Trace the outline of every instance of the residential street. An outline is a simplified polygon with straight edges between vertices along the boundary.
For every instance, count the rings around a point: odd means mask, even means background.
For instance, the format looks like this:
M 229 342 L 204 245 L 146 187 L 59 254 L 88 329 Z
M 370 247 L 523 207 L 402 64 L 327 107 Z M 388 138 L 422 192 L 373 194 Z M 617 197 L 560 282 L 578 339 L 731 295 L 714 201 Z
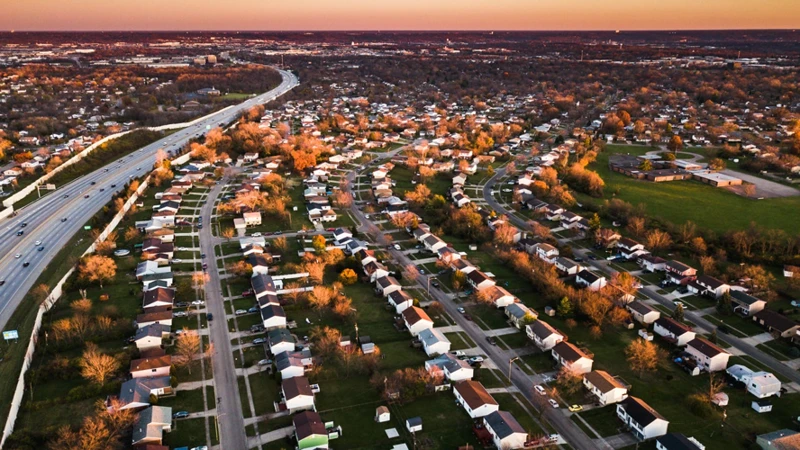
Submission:
M 769 355 L 740 339 L 725 333 L 718 333 L 718 338 L 722 341 L 727 343 L 763 364 L 775 372 L 796 383 L 800 383 L 800 372 L 795 371 L 775 358 Z M 489 206 L 500 214 L 505 214 L 516 226 L 526 230 L 530 230 L 528 224 L 498 202 L 491 194 L 494 186 L 499 178 L 505 173 L 505 169 L 498 169 L 494 176 L 487 181 L 483 188 L 483 197 Z M 670 310 L 675 308 L 674 303 L 662 295 L 658 294 L 653 287 L 644 280 L 645 286 L 640 292 Z M 705 333 L 710 333 L 717 328 L 698 314 L 691 311 L 685 311 L 685 317 Z M 610 267 L 606 261 L 593 261 L 585 258 L 583 263 L 610 276 L 617 271 Z M 589 250 L 578 248 L 573 248 L 574 254 L 585 257 Z
M 205 288 L 206 304 L 207 312 L 213 314 L 215 320 L 208 322 L 210 343 L 215 347 L 211 359 L 214 375 L 214 386 L 218 399 L 215 419 L 218 421 L 220 448 L 234 450 L 248 448 L 244 428 L 245 428 L 231 344 L 228 332 L 219 272 L 215 259 L 214 246 L 215 241 L 212 235 L 209 220 L 214 210 L 215 202 L 228 180 L 223 177 L 209 192 L 206 202 L 202 207 L 200 221 L 205 226 L 199 231 L 201 252 L 207 254 L 208 268 L 208 278 Z

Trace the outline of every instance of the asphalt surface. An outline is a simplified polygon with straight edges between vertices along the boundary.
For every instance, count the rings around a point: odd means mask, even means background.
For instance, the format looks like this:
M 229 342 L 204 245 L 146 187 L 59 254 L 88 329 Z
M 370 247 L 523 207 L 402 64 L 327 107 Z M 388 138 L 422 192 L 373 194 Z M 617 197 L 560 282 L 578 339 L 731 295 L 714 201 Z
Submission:
M 510 380 L 530 402 L 547 420 L 566 441 L 574 448 L 580 450 L 595 450 L 600 447 L 562 412 L 546 404 L 542 404 L 541 398 L 536 398 L 533 388 L 534 384 L 531 378 L 515 365 L 513 365 Z M 469 336 L 489 359 L 502 371 L 507 375 L 509 363 L 509 355 L 503 350 L 488 343 L 485 332 L 472 321 L 468 321 L 464 316 L 457 311 L 457 306 L 448 295 L 436 288 L 430 287 L 429 294 L 441 303 L 447 313 Z M 353 204 L 349 210 L 361 225 L 359 231 L 367 233 L 375 237 L 378 244 L 383 246 L 402 267 L 407 267 L 414 262 L 401 251 L 395 250 L 385 238 L 381 230 L 373 223 Z M 428 289 L 428 275 L 419 275 L 416 281 L 423 288 Z M 348 176 L 349 186 L 352 187 L 355 175 L 353 171 Z
M 738 338 L 726 333 L 718 332 L 717 335 L 719 339 L 758 361 L 774 372 L 782 375 L 793 382 L 800 383 L 800 373 L 794 370 L 780 361 Z M 483 186 L 483 196 L 488 205 L 497 212 L 505 215 L 519 228 L 530 231 L 530 227 L 527 222 L 515 216 L 513 211 L 509 211 L 495 199 L 491 193 L 498 179 L 505 173 L 505 169 L 501 169 Z M 585 257 L 591 250 L 573 247 L 573 252 L 577 255 L 584 257 L 583 265 L 587 265 L 610 276 L 617 272 L 604 260 L 593 261 Z M 639 292 L 672 311 L 676 306 L 672 301 L 657 293 L 655 288 L 644 280 L 645 286 Z M 697 328 L 706 333 L 710 333 L 718 327 L 701 317 L 701 315 L 691 311 L 685 311 L 684 315 L 687 320 L 695 324 Z
M 197 137 L 222 124 L 233 122 L 240 114 L 253 106 L 271 101 L 298 85 L 298 79 L 290 72 L 280 70 L 283 80 L 279 86 L 268 92 L 251 98 L 240 104 L 206 116 L 193 125 L 153 143 L 76 180 L 63 186 L 19 210 L 16 215 L 0 222 L 0 279 L 4 283 L 0 288 L 0 330 L 16 329 L 15 325 L 8 322 L 14 311 L 39 276 L 59 251 L 88 220 L 110 201 L 114 193 L 122 189 L 128 180 L 146 175 L 154 165 L 157 149 L 176 152 L 191 139 Z M 81 242 L 81 246 L 88 246 L 89 242 Z M 20 230 L 25 233 L 21 236 L 16 235 Z M 23 263 L 29 263 L 29 267 L 23 267 Z

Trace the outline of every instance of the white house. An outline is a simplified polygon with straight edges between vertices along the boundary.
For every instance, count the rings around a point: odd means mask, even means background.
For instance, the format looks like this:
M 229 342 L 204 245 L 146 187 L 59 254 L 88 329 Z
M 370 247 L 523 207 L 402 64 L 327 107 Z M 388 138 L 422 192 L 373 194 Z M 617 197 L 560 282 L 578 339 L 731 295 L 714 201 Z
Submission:
M 737 364 L 728 368 L 726 372 L 733 378 L 746 386 L 747 391 L 758 398 L 766 398 L 779 393 L 781 388 L 781 382 L 771 373 L 762 371 L 756 372 L 742 365 Z
M 524 428 L 521 426 L 511 413 L 498 410 L 484 417 L 483 419 L 486 429 L 492 437 L 493 442 L 496 448 L 507 450 L 520 449 L 524 447 L 528 439 L 528 435 Z
M 457 358 L 448 352 L 425 362 L 425 368 L 430 372 L 441 372 L 446 379 L 453 382 L 473 379 L 474 371 L 473 367 L 466 361 Z
M 569 342 L 562 341 L 555 345 L 551 351 L 551 355 L 556 361 L 560 365 L 568 369 L 577 374 L 583 374 L 591 371 L 593 362 L 592 358 L 581 349 Z
M 413 298 L 404 291 L 400 290 L 397 290 L 392 292 L 388 295 L 387 300 L 390 305 L 395 308 L 395 313 L 400 314 L 408 308 L 413 305 Z
M 575 281 L 579 286 L 582 286 L 591 291 L 596 291 L 601 289 L 607 285 L 607 279 L 603 276 L 599 276 L 585 269 L 579 272 L 576 276 Z
M 629 311 L 633 319 L 646 326 L 654 322 L 660 318 L 660 312 L 649 305 L 637 300 L 632 301 L 625 306 Z
M 669 423 L 664 417 L 643 401 L 636 397 L 630 396 L 617 404 L 617 416 L 628 428 L 633 435 L 640 440 L 645 440 L 657 437 L 666 434 Z
M 533 310 L 532 310 L 522 303 L 512 303 L 505 308 L 505 313 L 509 320 L 516 328 L 521 329 L 528 321 L 536 319 L 539 315 Z
M 130 363 L 130 370 L 131 378 L 138 378 L 170 376 L 171 356 L 169 355 L 159 355 L 132 360 Z
M 487 391 L 480 382 L 469 380 L 457 383 L 454 387 L 453 391 L 457 400 L 473 420 L 499 410 L 499 405 Z
M 575 275 L 584 269 L 580 264 L 573 260 L 569 258 L 559 256 L 554 259 L 554 264 L 557 270 L 564 274 L 569 275 Z
M 665 317 L 661 317 L 654 322 L 653 331 L 664 338 L 678 346 L 683 346 L 687 345 L 689 341 L 695 339 L 696 334 L 687 326 L 671 318 Z
M 279 305 L 269 304 L 260 308 L 262 323 L 266 330 L 270 330 L 278 328 L 285 328 L 287 322 L 285 310 Z
M 737 289 L 736 290 L 732 289 L 730 292 L 734 312 L 737 312 L 745 316 L 751 316 L 763 310 L 766 306 L 766 301 L 757 298 Z
M 281 388 L 284 406 L 282 409 L 288 410 L 292 414 L 299 411 L 308 410 L 315 410 L 314 394 L 306 376 L 299 376 L 286 379 L 281 382 Z
M 681 433 L 669 433 L 667 434 L 656 438 L 656 450 L 705 450 L 705 446 L 703 445 L 693 437 L 687 437 Z
M 498 308 L 503 308 L 515 303 L 516 297 L 502 287 L 494 285 L 487 288 L 482 291 L 482 295 L 483 295 L 489 300 Z
M 427 329 L 423 329 L 418 335 L 419 338 L 427 355 L 445 354 L 450 351 L 451 342 L 445 337 L 443 333 L 433 328 L 429 328 Z
M 289 330 L 285 328 L 276 328 L 269 331 L 267 335 L 269 351 L 272 355 L 277 355 L 281 353 L 294 351 L 296 346 L 296 340 Z
M 243 219 L 246 226 L 256 226 L 261 225 L 262 221 L 261 214 L 260 212 L 244 212 L 243 215 Z
M 408 330 L 413 336 L 417 336 L 422 330 L 433 328 L 433 322 L 424 310 L 415 306 L 411 306 L 403 311 L 401 315 Z
M 725 293 L 730 291 L 730 285 L 727 284 L 713 277 L 705 275 L 700 275 L 692 282 L 688 286 L 689 291 L 699 295 L 706 295 L 715 298 L 720 298 Z
M 375 280 L 376 290 L 384 297 L 388 297 L 391 293 L 402 289 L 402 287 L 397 281 L 394 277 L 388 276 L 384 276 Z
M 605 371 L 600 370 L 596 370 L 583 375 L 583 386 L 596 397 L 601 405 L 605 405 L 619 402 L 628 397 L 628 389 L 625 385 Z
M 722 371 L 726 369 L 730 355 L 731 354 L 706 339 L 697 337 L 687 343 L 686 352 L 692 355 L 696 361 L 699 368 L 706 371 L 711 372 Z
M 305 349 L 300 351 L 283 352 L 275 356 L 275 363 L 278 371 L 280 372 L 282 381 L 283 380 L 294 377 L 304 376 L 305 370 L 313 365 L 313 359 L 309 350 Z
M 553 327 L 547 323 L 541 320 L 537 320 L 526 326 L 526 334 L 536 345 L 540 349 L 544 351 L 552 349 L 555 345 L 564 340 L 565 336 L 560 333 Z

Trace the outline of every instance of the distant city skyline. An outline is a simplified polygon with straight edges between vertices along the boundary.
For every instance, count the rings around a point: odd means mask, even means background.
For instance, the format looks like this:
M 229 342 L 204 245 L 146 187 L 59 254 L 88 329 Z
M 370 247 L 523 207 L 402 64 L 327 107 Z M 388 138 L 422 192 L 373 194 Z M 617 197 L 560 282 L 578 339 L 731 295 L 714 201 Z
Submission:
M 402 0 L 394 2 L 367 0 L 297 0 L 279 3 L 262 0 L 241 0 L 231 3 L 214 0 L 119 0 L 114 2 L 106 0 L 13 0 L 5 2 L 0 21 L 0 29 L 19 31 L 86 31 L 135 30 L 139 31 L 184 30 L 312 31 L 343 30 L 519 30 L 692 30 L 715 29 L 800 29 L 800 0 L 706 0 L 702 2 L 687 0 L 674 0 L 670 2 L 643 2 L 639 0 L 618 0 L 611 2 L 587 0 Z

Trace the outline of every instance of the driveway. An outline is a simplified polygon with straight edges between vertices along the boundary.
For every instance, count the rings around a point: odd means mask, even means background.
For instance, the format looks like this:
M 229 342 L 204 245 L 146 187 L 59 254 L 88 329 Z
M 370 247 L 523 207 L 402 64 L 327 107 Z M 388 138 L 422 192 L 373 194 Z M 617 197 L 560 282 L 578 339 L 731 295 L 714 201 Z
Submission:
M 751 183 L 756 186 L 756 193 L 757 197 L 772 198 L 787 197 L 800 195 L 800 190 L 793 187 L 788 186 L 772 181 L 752 175 L 728 169 L 721 171 L 721 173 L 730 176 L 739 178 L 746 182 Z

